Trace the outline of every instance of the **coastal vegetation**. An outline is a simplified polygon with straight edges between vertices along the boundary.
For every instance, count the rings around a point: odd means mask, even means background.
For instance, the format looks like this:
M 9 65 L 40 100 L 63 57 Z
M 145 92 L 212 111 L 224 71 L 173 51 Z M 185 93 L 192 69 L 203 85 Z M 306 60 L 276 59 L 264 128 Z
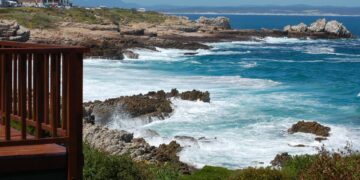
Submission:
M 160 23 L 164 21 L 168 17 L 164 15 L 157 12 L 139 12 L 135 10 L 114 8 L 112 9 L 90 9 L 80 8 L 62 9 L 40 8 L 23 7 L 19 8 L 4 8 L 0 9 L 0 13 L 1 19 L 16 20 L 20 24 L 28 28 L 33 29 L 37 28 L 40 29 L 49 29 L 58 27 L 60 22 L 70 22 L 90 24 L 123 24 L 141 22 L 156 23 Z
M 168 180 L 172 179 L 187 180 L 243 180 L 248 179 L 259 180 L 302 179 L 360 179 L 360 156 L 359 152 L 353 152 L 350 146 L 345 147 L 344 150 L 338 151 L 334 153 L 326 150 L 323 148 L 319 150 L 318 154 L 314 155 L 302 155 L 290 156 L 284 160 L 280 166 L 273 166 L 258 168 L 251 167 L 235 170 L 231 170 L 221 167 L 206 166 L 200 170 L 195 170 L 190 174 L 182 174 L 178 165 L 170 163 L 158 164 L 149 164 L 146 162 L 135 162 L 127 155 L 116 156 L 107 154 L 91 148 L 90 146 L 85 144 L 84 149 L 85 162 L 84 173 L 85 179 L 161 179 Z

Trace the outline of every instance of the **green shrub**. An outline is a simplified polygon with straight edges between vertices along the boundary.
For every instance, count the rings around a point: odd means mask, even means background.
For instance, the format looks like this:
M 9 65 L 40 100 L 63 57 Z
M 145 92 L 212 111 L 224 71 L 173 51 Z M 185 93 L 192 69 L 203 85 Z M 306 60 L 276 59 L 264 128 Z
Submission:
M 282 173 L 278 170 L 269 167 L 267 168 L 254 168 L 250 167 L 245 169 L 235 171 L 231 177 L 228 179 L 235 180 L 279 180 L 284 179 L 284 177 Z
M 144 171 L 134 162 L 133 162 L 131 158 L 127 156 L 116 156 L 108 155 L 99 151 L 90 148 L 90 146 L 85 144 L 84 147 L 84 158 L 85 162 L 84 167 L 84 179 L 91 180 L 122 180 L 120 179 L 132 180 L 147 179 Z
M 187 180 L 221 180 L 229 178 L 232 175 L 233 171 L 225 168 L 219 167 L 205 166 L 205 167 L 198 171 L 195 171 L 192 175 L 186 176 L 184 176 L 180 179 Z
M 286 162 L 284 166 L 281 169 L 281 171 L 286 178 L 289 179 L 296 179 L 299 175 L 304 169 L 308 169 L 314 161 L 315 157 L 314 155 L 299 155 L 295 156 L 292 156 L 290 160 Z

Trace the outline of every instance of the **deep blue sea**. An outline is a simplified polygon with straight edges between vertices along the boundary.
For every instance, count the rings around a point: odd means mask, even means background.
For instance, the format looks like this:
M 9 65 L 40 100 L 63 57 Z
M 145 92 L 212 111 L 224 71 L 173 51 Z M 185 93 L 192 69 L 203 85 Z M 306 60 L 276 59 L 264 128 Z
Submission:
M 182 161 L 198 166 L 211 165 L 238 168 L 249 166 L 267 166 L 277 153 L 286 152 L 293 154 L 316 153 L 316 148 L 323 144 L 329 149 L 343 148 L 349 141 L 355 149 L 360 150 L 360 39 L 342 40 L 305 40 L 267 37 L 259 41 L 209 43 L 211 50 L 198 50 L 195 56 L 184 56 L 183 53 L 192 51 L 158 48 L 158 52 L 146 50 L 134 50 L 141 55 L 139 60 L 110 61 L 104 60 L 86 60 L 85 65 L 85 101 L 137 94 L 162 89 L 169 91 L 173 88 L 177 88 L 181 91 L 196 89 L 211 92 L 211 103 L 193 102 L 178 100 L 173 100 L 174 112 L 170 118 L 153 122 L 149 124 L 141 120 L 131 120 L 122 115 L 114 115 L 113 122 L 108 127 L 133 131 L 136 136 L 143 137 L 153 145 L 170 142 L 175 136 L 205 137 L 198 141 L 186 140 L 179 141 L 184 148 L 179 154 Z M 321 17 L 303 16 L 265 16 L 225 15 L 231 19 L 233 28 L 256 29 L 263 28 L 281 28 L 288 24 L 309 23 Z M 288 134 L 286 130 L 299 120 L 317 121 L 332 128 L 331 137 L 321 143 L 314 140 L 315 136 L 308 134 Z M 333 17 L 324 17 L 329 20 L 335 19 L 344 23 L 352 33 L 360 36 L 360 17 Z M 186 15 L 196 20 L 200 15 Z M 307 147 L 293 147 L 301 143 Z M 157 131 L 158 135 L 149 130 Z

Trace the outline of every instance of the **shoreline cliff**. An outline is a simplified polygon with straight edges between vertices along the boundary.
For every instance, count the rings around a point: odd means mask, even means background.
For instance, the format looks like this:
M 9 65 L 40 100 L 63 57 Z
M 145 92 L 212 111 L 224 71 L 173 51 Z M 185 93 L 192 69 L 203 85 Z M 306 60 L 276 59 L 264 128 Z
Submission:
M 330 39 L 351 38 L 355 37 L 344 25 L 336 21 L 328 21 L 324 19 L 320 19 L 308 26 L 302 23 L 295 25 L 290 25 L 286 26 L 282 29 L 268 29 L 264 28 L 259 30 L 232 29 L 229 18 L 223 17 L 210 18 L 202 17 L 194 21 L 185 17 L 165 15 L 154 12 L 139 12 L 121 9 L 92 9 L 88 10 L 79 8 L 65 10 L 33 8 L 23 8 L 8 12 L 0 12 L 4 14 L 0 23 L 0 39 L 5 40 L 12 40 L 36 43 L 69 45 L 90 47 L 91 52 L 85 55 L 88 57 L 98 57 L 107 59 L 122 60 L 125 56 L 131 59 L 137 59 L 139 55 L 131 51 L 131 49 L 138 48 L 156 50 L 156 47 L 163 48 L 194 50 L 212 48 L 204 43 L 208 42 L 247 41 L 257 41 L 257 39 L 267 37 L 283 37 L 305 39 Z M 24 21 L 21 14 L 25 16 L 34 16 L 28 21 Z

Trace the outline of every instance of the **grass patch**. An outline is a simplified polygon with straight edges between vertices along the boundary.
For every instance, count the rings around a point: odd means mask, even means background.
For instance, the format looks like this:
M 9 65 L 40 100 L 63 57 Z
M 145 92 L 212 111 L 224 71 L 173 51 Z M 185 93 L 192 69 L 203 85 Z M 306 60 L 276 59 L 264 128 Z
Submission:
M 317 155 L 307 155 L 293 156 L 279 168 L 270 167 L 262 168 L 255 168 L 251 167 L 237 170 L 230 170 L 225 168 L 208 166 L 194 172 L 190 175 L 184 175 L 179 172 L 179 167 L 170 163 L 166 163 L 161 165 L 150 165 L 146 163 L 133 162 L 129 156 L 111 156 L 93 149 L 85 143 L 84 148 L 85 161 L 84 174 L 84 178 L 89 180 L 106 179 L 120 179 L 173 180 L 254 180 L 267 180 L 318 179 L 360 179 L 360 156 L 359 152 L 352 152 L 349 148 L 337 153 L 331 153 L 322 149 Z
M 168 16 L 155 12 L 138 12 L 133 10 L 125 9 L 114 8 L 108 9 L 90 9 L 78 8 L 64 9 L 42 8 L 20 7 L 18 8 L 0 8 L 0 19 L 6 19 L 15 20 L 22 25 L 28 28 L 33 29 L 35 28 L 46 29 L 56 28 L 62 22 L 73 22 L 91 24 L 107 24 L 111 23 L 118 24 L 123 24 L 139 22 L 158 23 L 164 22 Z
M 144 162 L 135 162 L 127 155 L 117 156 L 113 155 L 109 155 L 100 151 L 96 150 L 92 148 L 88 145 L 84 143 L 84 150 L 83 148 L 85 162 L 83 172 L 85 180 L 102 180 L 106 179 L 113 180 L 120 180 L 124 179 L 129 180 L 170 180 L 179 179 L 180 175 L 179 170 L 177 166 L 170 163 L 158 165 L 151 165 Z

